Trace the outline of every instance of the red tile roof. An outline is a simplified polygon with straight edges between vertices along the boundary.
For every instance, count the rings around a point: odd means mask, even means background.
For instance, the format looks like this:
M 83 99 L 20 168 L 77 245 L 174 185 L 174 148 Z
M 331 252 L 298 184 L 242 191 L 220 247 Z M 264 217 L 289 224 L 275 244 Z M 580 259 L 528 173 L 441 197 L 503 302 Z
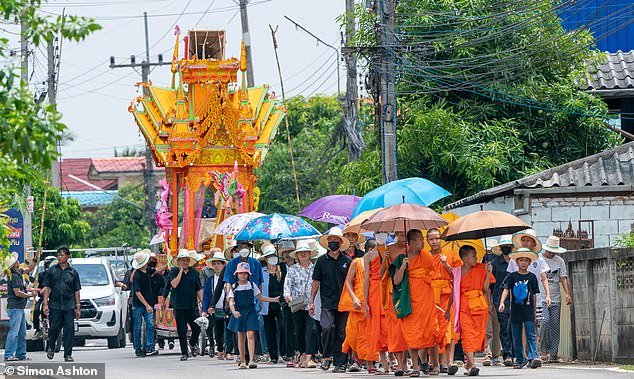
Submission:
M 92 158 L 92 167 L 97 174 L 102 173 L 119 173 L 142 172 L 145 168 L 145 157 L 115 157 L 113 158 Z M 154 170 L 158 170 L 162 171 L 165 170 L 154 165 Z
M 66 191 L 95 191 L 95 189 L 90 187 L 71 178 L 69 175 L 72 175 L 81 179 L 89 182 L 103 189 L 117 189 L 118 180 L 89 180 L 88 175 L 92 162 L 92 158 L 66 158 L 61 160 L 59 168 L 60 176 L 60 184 L 62 189 Z

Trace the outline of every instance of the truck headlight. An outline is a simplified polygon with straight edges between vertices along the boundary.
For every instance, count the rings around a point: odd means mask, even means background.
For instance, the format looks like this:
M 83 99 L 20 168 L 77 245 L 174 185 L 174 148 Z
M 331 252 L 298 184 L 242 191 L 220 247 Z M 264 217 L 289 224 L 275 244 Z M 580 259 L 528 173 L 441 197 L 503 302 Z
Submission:
M 97 298 L 93 300 L 97 306 L 103 306 L 114 305 L 115 303 L 115 297 L 112 295 L 104 297 L 98 298 Z

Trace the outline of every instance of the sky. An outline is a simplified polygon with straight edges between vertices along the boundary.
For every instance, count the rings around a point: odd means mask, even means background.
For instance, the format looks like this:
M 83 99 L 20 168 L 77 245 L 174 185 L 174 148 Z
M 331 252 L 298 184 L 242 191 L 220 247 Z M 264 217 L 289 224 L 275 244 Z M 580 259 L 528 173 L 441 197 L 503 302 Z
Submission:
M 238 0 L 56 0 L 43 3 L 40 11 L 44 16 L 65 13 L 95 18 L 102 28 L 80 43 L 63 40 L 57 99 L 62 119 L 75 139 L 62 147 L 62 158 L 113 156 L 115 147 L 121 150 L 127 146 L 143 148 L 144 143 L 132 116 L 127 110 L 131 100 L 139 95 L 133 85 L 141 80 L 140 67 L 135 71 L 131 68 L 109 68 L 110 56 L 114 56 L 117 64 L 129 63 L 130 55 L 135 54 L 137 64 L 145 59 L 145 44 L 143 11 L 148 13 L 150 60 L 156 63 L 158 54 L 162 53 L 164 61 L 171 60 L 175 41 L 174 25 L 179 25 L 182 32 L 181 38 L 190 30 L 226 30 L 227 45 L 226 56 L 239 58 L 242 35 Z M 334 51 L 320 43 L 285 19 L 286 15 L 332 46 L 340 46 L 340 29 L 336 18 L 345 11 L 345 0 L 249 0 L 248 11 L 255 84 L 269 83 L 278 96 L 281 91 L 269 25 L 277 27 L 278 51 L 287 98 L 296 95 L 308 96 L 319 93 L 333 94 L 337 92 L 337 60 Z M 30 62 L 31 87 L 36 93 L 45 87 L 47 59 L 45 46 L 34 49 Z M 154 85 L 169 86 L 171 79 L 170 65 L 155 67 L 149 76 Z M 19 38 L 12 33 L 19 32 L 19 26 L 2 24 L 0 34 L 10 37 L 12 46 L 19 46 Z M 345 88 L 345 71 L 341 62 L 341 86 Z M 180 47 L 182 57 L 182 41 Z

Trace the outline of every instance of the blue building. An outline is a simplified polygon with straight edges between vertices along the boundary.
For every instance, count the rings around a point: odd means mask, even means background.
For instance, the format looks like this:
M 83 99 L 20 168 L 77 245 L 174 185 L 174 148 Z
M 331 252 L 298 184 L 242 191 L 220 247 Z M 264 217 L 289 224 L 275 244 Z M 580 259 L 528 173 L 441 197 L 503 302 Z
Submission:
M 564 7 L 564 11 L 560 14 L 563 21 L 563 25 L 566 30 L 575 30 L 581 27 L 585 27 L 590 30 L 596 41 L 597 46 L 600 51 L 615 53 L 619 50 L 625 52 L 634 50 L 634 0 L 576 0 Z

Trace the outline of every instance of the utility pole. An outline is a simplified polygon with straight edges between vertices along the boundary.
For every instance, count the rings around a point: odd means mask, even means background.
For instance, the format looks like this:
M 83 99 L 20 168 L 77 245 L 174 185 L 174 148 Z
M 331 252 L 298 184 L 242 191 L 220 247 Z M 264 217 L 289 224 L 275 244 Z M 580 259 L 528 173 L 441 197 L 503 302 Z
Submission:
M 56 38 L 48 42 L 47 50 L 48 56 L 47 95 L 48 93 L 49 104 L 56 110 L 56 92 L 57 88 L 56 77 L 56 61 L 57 57 L 55 44 Z M 53 187 L 59 190 L 60 189 L 59 166 L 59 158 L 57 157 L 51 164 L 51 183 Z M 61 142 L 58 138 L 56 142 L 56 150 L 59 152 Z
M 146 144 L 145 157 L 144 184 L 144 190 L 146 198 L 144 209 L 144 217 L 149 226 L 151 236 L 153 237 L 156 233 L 157 228 L 154 219 L 154 211 L 156 200 L 155 188 L 154 184 L 153 161 L 152 153 L 148 143 Z M 149 80 L 150 68 L 154 66 L 171 65 L 171 62 L 163 62 L 162 53 L 158 57 L 158 62 L 150 62 L 149 40 L 148 29 L 147 13 L 144 12 L 145 41 L 146 51 L 146 56 L 144 61 L 137 63 L 134 55 L 130 56 L 130 64 L 115 64 L 115 58 L 111 55 L 110 62 L 110 68 L 134 68 L 141 67 L 142 82 L 147 84 Z M 149 92 L 147 88 L 143 86 L 143 93 L 145 97 L 149 96 Z M 178 197 L 178 194 L 173 195 Z
M 245 44 L 245 49 L 247 61 L 247 84 L 249 88 L 254 87 L 254 76 L 252 59 L 251 50 L 251 45 L 249 29 L 248 21 L 247 6 L 248 0 L 240 0 L 239 4 L 240 8 L 242 31 L 242 38 Z
M 396 124 L 395 63 L 396 59 L 395 50 L 394 27 L 395 5 L 394 0 L 380 0 L 380 5 L 377 9 L 381 18 L 382 27 L 378 28 L 377 33 L 377 46 L 384 46 L 384 52 L 381 56 L 382 60 L 380 77 L 379 96 L 382 150 L 383 176 L 382 174 L 383 183 L 391 182 L 397 179 Z
M 28 77 L 28 56 L 29 58 L 28 42 L 26 37 L 27 33 L 27 26 L 23 16 L 21 22 L 21 49 L 21 80 L 23 83 L 28 85 L 29 78 Z M 27 208 L 23 215 L 23 232 L 24 254 L 26 255 L 27 250 L 33 247 L 32 236 L 32 217 L 30 209 Z M 28 203 L 31 196 L 31 187 L 27 184 L 24 188 L 24 193 Z
M 345 102 L 342 107 L 343 113 L 343 121 L 345 135 L 347 140 L 348 156 L 350 161 L 357 160 L 365 148 L 365 144 L 359 130 L 358 115 L 359 106 L 358 102 L 357 69 L 357 57 L 355 53 L 344 54 L 346 64 L 347 76 Z M 355 0 L 346 0 L 346 19 L 345 46 L 351 46 L 355 36 L 356 24 L 354 5 Z

